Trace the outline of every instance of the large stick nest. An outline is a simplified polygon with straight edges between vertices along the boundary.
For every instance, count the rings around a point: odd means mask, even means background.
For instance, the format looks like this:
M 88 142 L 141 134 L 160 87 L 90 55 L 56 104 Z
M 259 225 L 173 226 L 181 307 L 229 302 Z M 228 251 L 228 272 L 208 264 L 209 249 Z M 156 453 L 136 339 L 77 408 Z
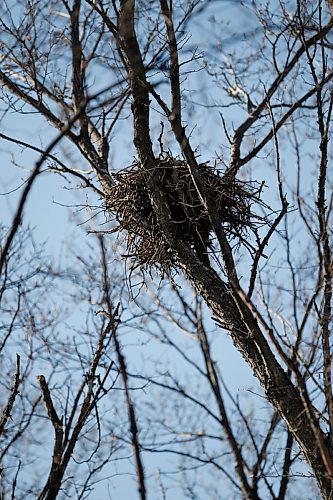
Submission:
M 107 210 L 115 213 L 118 224 L 118 230 L 126 230 L 128 255 L 138 264 L 145 269 L 155 266 L 167 272 L 177 265 L 177 257 L 168 244 L 162 228 L 160 227 L 152 207 L 146 180 L 147 173 L 135 162 L 133 165 L 115 176 L 115 184 L 111 189 L 110 197 L 107 201 Z M 174 224 L 174 236 L 188 244 L 195 252 L 198 258 L 208 264 L 207 251 L 212 251 L 210 236 L 213 230 L 208 214 L 202 203 L 186 162 L 168 157 L 157 161 L 154 174 L 158 175 L 163 188 Z M 206 193 L 214 203 L 224 230 L 229 240 L 235 240 L 237 244 L 248 245 L 247 240 L 249 231 L 256 232 L 257 225 L 263 223 L 263 219 L 252 213 L 251 207 L 254 202 L 259 202 L 260 190 L 257 183 L 243 182 L 230 177 L 220 175 L 216 170 L 205 164 L 200 164 L 199 169 Z

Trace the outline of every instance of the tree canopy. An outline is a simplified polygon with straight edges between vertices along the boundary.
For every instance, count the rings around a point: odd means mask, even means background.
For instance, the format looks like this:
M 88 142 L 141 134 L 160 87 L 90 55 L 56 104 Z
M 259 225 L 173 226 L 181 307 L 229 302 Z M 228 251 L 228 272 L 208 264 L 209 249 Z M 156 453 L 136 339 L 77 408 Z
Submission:
M 174 489 L 179 498 L 296 498 L 306 490 L 309 498 L 333 499 L 333 414 L 331 341 L 332 313 L 332 189 L 330 140 L 333 104 L 332 19 L 330 2 L 281 1 L 259 2 L 144 0 L 8 0 L 0 6 L 1 139 L 3 155 L 2 198 L 16 201 L 10 217 L 2 222 L 0 267 L 2 411 L 0 423 L 2 472 L 1 486 L 3 498 L 95 498 L 99 490 L 113 498 L 112 477 L 135 473 L 137 498 L 168 497 Z M 87 234 L 86 240 L 67 235 L 67 258 L 62 258 L 62 244 L 48 253 L 27 221 L 36 192 L 41 199 L 58 188 L 59 180 L 65 185 L 75 225 Z M 254 374 L 253 388 L 239 397 L 240 380 L 236 373 Z M 241 353 L 234 365 L 225 366 L 223 348 Z M 49 225 L 56 232 L 56 221 L 49 219 Z

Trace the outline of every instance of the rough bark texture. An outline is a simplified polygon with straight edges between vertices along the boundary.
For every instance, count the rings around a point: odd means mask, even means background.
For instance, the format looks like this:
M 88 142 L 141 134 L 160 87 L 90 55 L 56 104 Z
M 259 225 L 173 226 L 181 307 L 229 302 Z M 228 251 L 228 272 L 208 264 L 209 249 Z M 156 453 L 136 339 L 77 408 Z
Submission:
M 281 367 L 271 350 L 264 336 L 255 320 L 246 309 L 245 305 L 238 304 L 233 294 L 227 286 L 216 274 L 213 270 L 204 267 L 187 256 L 187 261 L 185 265 L 185 272 L 197 291 L 201 295 L 216 318 L 228 329 L 234 344 L 251 368 L 264 390 L 268 400 L 277 410 L 297 441 L 307 460 L 315 474 L 321 491 L 327 499 L 332 498 L 332 485 L 331 480 L 327 475 L 320 451 L 302 401 L 300 395 L 287 374 Z
M 254 316 L 246 305 L 233 290 L 232 286 L 227 285 L 215 272 L 212 268 L 203 265 L 186 245 L 174 238 L 174 230 L 165 194 L 154 172 L 155 163 L 149 129 L 149 86 L 146 80 L 145 70 L 134 28 L 134 1 L 122 1 L 122 9 L 119 16 L 120 49 L 124 56 L 133 98 L 132 112 L 133 111 L 135 135 L 134 140 L 142 166 L 147 172 L 147 184 L 150 192 L 151 200 L 156 216 L 173 251 L 177 254 L 180 266 L 197 291 L 203 298 L 215 317 L 229 332 L 234 344 L 251 368 L 265 392 L 267 398 L 276 409 L 294 436 L 315 474 L 320 489 L 325 499 L 332 499 L 332 483 L 323 460 L 323 452 L 314 436 L 313 422 L 309 420 L 301 395 L 275 357 Z M 322 443 L 325 438 L 318 425 L 315 430 Z M 181 137 L 179 142 L 184 143 Z

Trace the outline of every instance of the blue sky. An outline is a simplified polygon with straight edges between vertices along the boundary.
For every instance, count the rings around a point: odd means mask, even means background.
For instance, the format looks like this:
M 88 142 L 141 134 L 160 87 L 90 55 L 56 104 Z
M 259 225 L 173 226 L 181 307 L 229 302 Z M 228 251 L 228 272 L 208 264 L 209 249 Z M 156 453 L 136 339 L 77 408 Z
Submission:
M 86 223 L 98 210 L 90 210 L 84 206 L 100 204 L 98 198 L 84 189 L 78 189 L 76 179 L 66 179 L 49 172 L 39 175 L 34 185 L 24 212 L 24 223 L 33 227 L 37 242 L 44 245 L 46 251 L 52 258 L 56 266 L 68 266 L 77 254 L 88 258 L 96 247 L 92 236 L 87 236 L 87 230 L 99 228 L 104 219 L 102 213 Z M 228 157 L 228 144 L 221 125 L 220 111 L 224 116 L 231 130 L 244 118 L 246 111 L 239 111 L 239 106 L 224 108 L 222 98 L 223 90 L 218 85 L 218 78 L 208 81 L 201 71 L 188 77 L 183 83 L 186 99 L 184 116 L 193 130 L 191 136 L 192 144 L 198 144 L 203 162 L 221 155 L 227 163 Z M 209 59 L 213 69 L 214 63 L 229 59 L 233 61 L 233 49 L 245 50 L 242 38 L 244 33 L 252 30 L 252 18 L 248 10 L 237 2 L 216 1 L 193 25 L 192 37 L 189 43 L 200 50 L 216 54 L 216 60 Z M 0 146 L 1 171 L 0 184 L 0 209 L 2 222 L 9 225 L 12 219 L 20 193 L 20 186 L 38 158 L 37 154 L 13 146 L 2 140 Z M 125 338 L 125 353 L 131 370 L 140 372 L 143 367 L 151 376 L 155 366 L 150 359 L 156 359 L 161 366 L 169 363 L 172 370 L 185 380 L 192 375 L 190 368 L 183 369 L 182 360 L 159 341 L 129 324 Z M 255 392 L 259 390 L 250 370 L 232 344 L 228 336 L 217 328 L 206 311 L 208 325 L 214 340 L 214 356 L 223 371 L 224 379 L 232 394 L 244 400 L 249 400 L 250 390 Z M 2 129 L 6 134 L 45 148 L 57 133 L 36 114 L 17 115 L 9 112 L 2 121 Z M 135 498 L 136 486 L 133 474 L 133 464 L 128 468 L 129 461 L 125 460 L 116 465 L 117 474 L 109 481 L 100 482 L 93 498 Z M 111 140 L 111 166 L 123 167 L 132 163 L 134 155 L 131 133 L 131 115 L 119 127 L 118 134 Z M 84 328 L 87 305 L 76 305 L 56 333 L 60 335 L 70 335 L 74 328 Z M 252 170 L 245 174 L 266 182 L 268 194 L 275 181 L 275 172 L 264 157 L 256 161 Z M 53 152 L 76 168 L 83 168 L 81 160 L 64 139 Z M 167 466 L 173 467 L 174 460 L 172 456 L 161 457 L 144 455 L 144 462 L 150 475 L 156 475 L 158 467 Z M 194 357 L 199 355 L 194 345 L 178 331 L 169 333 L 175 341 L 188 346 Z M 224 53 L 216 45 L 217 35 L 222 23 L 226 23 Z M 262 415 L 266 414 L 260 397 L 253 397 L 249 404 Z M 42 358 L 38 364 L 38 370 L 47 376 L 51 368 Z M 152 127 L 155 138 L 160 116 L 157 112 L 152 114 Z M 118 264 L 118 279 L 121 280 L 124 273 L 123 263 Z M 267 195 L 271 204 L 276 205 L 276 192 Z M 271 262 L 272 266 L 279 263 L 280 256 L 275 252 Z M 185 499 L 178 488 L 172 497 L 179 500 Z M 244 274 L 248 269 L 248 259 L 239 264 L 244 267 Z M 141 300 L 144 304 L 148 299 L 143 289 Z M 136 305 L 131 303 L 128 308 L 137 312 Z M 147 497 L 152 500 L 159 497 L 152 493 Z M 287 165 L 284 173 L 291 175 Z M 233 36 L 234 30 L 238 32 L 239 38 Z M 155 327 L 150 324 L 149 329 L 153 332 Z M 92 248 L 87 248 L 91 240 Z M 15 165 L 12 161 L 15 153 Z M 169 137 L 166 131 L 165 140 Z M 145 397 L 149 399 L 149 392 Z

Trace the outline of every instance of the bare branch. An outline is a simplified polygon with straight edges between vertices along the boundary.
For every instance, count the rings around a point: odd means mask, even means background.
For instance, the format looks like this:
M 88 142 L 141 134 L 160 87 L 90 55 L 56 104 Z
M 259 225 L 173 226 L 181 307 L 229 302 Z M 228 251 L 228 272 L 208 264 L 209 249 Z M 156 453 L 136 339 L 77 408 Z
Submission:
M 0 423 L 0 436 L 4 432 L 7 421 L 11 418 L 11 414 L 16 398 L 19 393 L 18 389 L 20 384 L 20 356 L 16 353 L 16 369 L 13 386 L 7 403 L 5 407 L 2 412 Z

